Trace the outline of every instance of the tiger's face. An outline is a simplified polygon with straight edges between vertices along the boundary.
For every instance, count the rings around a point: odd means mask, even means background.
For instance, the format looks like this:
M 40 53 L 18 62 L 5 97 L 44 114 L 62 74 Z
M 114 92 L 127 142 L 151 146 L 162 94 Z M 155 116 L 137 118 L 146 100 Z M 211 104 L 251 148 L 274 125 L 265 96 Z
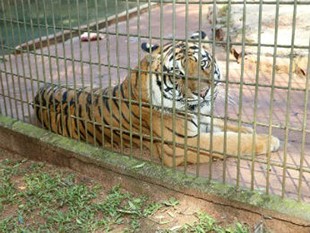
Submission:
M 174 44 L 172 43 L 168 43 L 161 48 L 155 45 L 150 48 L 147 44 L 142 45 L 143 49 L 150 52 L 151 68 L 152 72 L 151 79 L 152 82 L 150 96 L 154 105 L 169 108 L 175 107 L 180 110 L 185 110 L 196 111 L 199 106 L 204 109 L 204 112 L 209 112 L 212 101 L 216 98 L 217 92 L 216 88 L 221 78 L 219 67 L 215 60 L 209 53 L 204 45 L 198 42 L 185 42 L 181 41 Z M 206 33 L 200 32 L 199 36 L 205 35 L 202 39 L 204 39 Z

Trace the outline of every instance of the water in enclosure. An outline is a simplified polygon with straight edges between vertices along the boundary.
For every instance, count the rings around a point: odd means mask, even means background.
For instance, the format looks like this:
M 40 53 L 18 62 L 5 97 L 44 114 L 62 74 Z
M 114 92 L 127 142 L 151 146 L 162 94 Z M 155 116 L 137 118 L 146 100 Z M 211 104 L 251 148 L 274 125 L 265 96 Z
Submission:
M 6 53 L 12 51 L 11 49 L 18 45 L 37 38 L 63 31 L 63 30 L 70 29 L 92 22 L 99 21 L 105 18 L 131 8 L 137 6 L 137 3 L 122 1 L 87 0 L 78 1 L 66 0 L 65 1 L 55 0 L 42 1 L 34 0 L 29 1 L 23 0 L 17 0 L 13 1 L 7 0 L 2 0 L 0 6 L 0 42 L 2 47 L 0 50 L 0 54 Z

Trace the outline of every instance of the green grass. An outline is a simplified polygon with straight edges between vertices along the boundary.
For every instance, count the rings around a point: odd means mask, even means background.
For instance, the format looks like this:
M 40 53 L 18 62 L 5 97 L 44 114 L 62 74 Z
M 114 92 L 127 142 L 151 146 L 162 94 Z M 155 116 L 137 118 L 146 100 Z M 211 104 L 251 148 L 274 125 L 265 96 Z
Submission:
M 115 186 L 110 190 L 106 191 L 94 181 L 88 178 L 75 175 L 70 171 L 49 166 L 42 163 L 37 163 L 25 160 L 19 161 L 13 161 L 5 159 L 0 162 L 0 232 L 96 232 L 108 232 L 112 230 L 119 232 L 135 232 L 140 230 L 142 222 L 149 219 L 155 214 L 161 211 L 174 208 L 179 205 L 179 201 L 173 197 L 166 200 L 155 202 L 144 196 L 136 196 L 124 190 L 119 186 Z M 196 222 L 184 225 L 176 232 L 227 232 L 244 233 L 249 231 L 239 223 L 230 228 L 223 228 L 217 224 L 217 222 L 205 213 L 198 213 Z M 177 231 L 162 230 L 161 232 L 175 232 Z M 163 224 L 159 223 L 158 227 L 163 229 Z
M 203 212 L 199 212 L 198 214 L 197 212 L 198 221 L 192 224 L 187 224 L 181 228 L 181 232 L 188 232 L 203 233 L 207 232 L 224 233 L 244 233 L 249 232 L 248 228 L 239 223 L 237 223 L 233 226 L 229 227 L 223 227 L 219 225 L 218 224 L 215 219 Z

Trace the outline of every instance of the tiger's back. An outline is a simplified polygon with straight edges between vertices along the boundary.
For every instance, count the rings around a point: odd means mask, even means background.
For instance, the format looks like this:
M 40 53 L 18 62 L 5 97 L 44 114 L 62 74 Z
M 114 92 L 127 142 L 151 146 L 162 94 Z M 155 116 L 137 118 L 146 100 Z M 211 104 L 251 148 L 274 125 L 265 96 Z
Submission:
M 149 124 L 145 116 L 149 111 L 147 100 L 146 92 L 142 90 L 138 91 L 137 87 L 142 85 L 138 79 L 139 75 L 137 70 L 132 72 L 129 78 L 119 85 L 102 89 L 97 87 L 90 87 L 74 88 L 51 84 L 46 84 L 39 89 L 33 102 L 37 118 L 41 122 L 42 126 L 60 135 L 88 142 L 92 144 L 99 145 L 107 144 L 128 146 L 132 143 L 137 144 L 141 143 L 140 134 L 150 135 Z M 146 72 L 141 72 L 140 77 L 146 76 Z

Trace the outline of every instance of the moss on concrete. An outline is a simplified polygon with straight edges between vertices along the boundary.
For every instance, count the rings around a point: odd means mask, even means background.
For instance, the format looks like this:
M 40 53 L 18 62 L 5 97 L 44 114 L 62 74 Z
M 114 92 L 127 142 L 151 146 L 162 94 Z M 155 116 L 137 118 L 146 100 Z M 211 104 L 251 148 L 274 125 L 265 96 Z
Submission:
M 147 161 L 143 161 L 125 156 L 81 142 L 60 136 L 34 126 L 6 117 L 0 115 L 0 127 L 6 128 L 25 136 L 39 140 L 49 147 L 69 152 L 72 155 L 82 161 L 95 164 L 118 173 L 155 184 L 163 186 L 172 190 L 203 198 L 207 196 L 212 197 L 219 197 L 229 202 L 235 202 L 262 208 L 305 220 L 310 222 L 310 204 L 298 202 L 290 199 L 282 199 L 277 196 L 263 194 L 257 191 L 243 190 L 237 189 L 230 185 L 209 181 L 205 178 L 192 176 L 179 171 L 167 168 Z
M 7 117 L 5 117 L 0 114 L 0 125 L 6 128 L 12 128 L 12 126 L 16 121 L 17 123 L 17 120 Z

